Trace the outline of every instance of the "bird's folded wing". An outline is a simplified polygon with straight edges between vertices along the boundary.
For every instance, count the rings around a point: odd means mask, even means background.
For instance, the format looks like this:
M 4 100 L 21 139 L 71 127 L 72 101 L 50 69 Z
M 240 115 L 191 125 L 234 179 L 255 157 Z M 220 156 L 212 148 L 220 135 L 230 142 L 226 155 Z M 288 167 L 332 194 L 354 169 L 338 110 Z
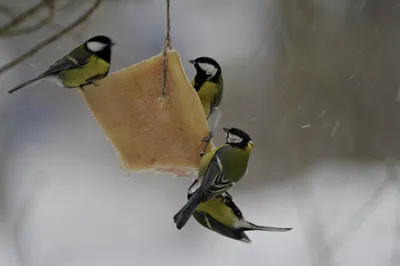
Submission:
M 238 206 L 234 203 L 233 198 L 228 192 L 225 192 L 223 195 L 223 200 L 226 205 L 231 208 L 232 211 L 234 212 L 235 216 L 239 218 L 239 219 L 243 219 L 243 215 L 241 211 Z
M 69 56 L 63 57 L 63 58 L 57 61 L 46 70 L 42 75 L 47 76 L 48 76 L 59 73 L 59 72 L 63 71 L 80 67 L 84 65 L 88 62 L 90 57 L 90 53 L 82 53 L 78 56 L 73 56 L 75 57 Z
M 222 162 L 219 158 L 222 152 L 229 150 L 230 148 L 229 146 L 225 146 L 216 151 L 209 164 L 207 169 L 204 175 L 203 180 L 199 188 L 200 193 L 205 200 L 211 199 L 219 195 L 228 189 L 233 185 L 229 180 L 225 179 Z
M 203 212 L 201 212 L 201 214 L 195 214 L 204 216 L 202 217 L 211 228 L 210 229 L 226 237 L 232 238 L 233 239 L 240 240 L 243 238 L 247 238 L 242 231 L 236 230 L 228 227 L 218 221 L 208 214 Z

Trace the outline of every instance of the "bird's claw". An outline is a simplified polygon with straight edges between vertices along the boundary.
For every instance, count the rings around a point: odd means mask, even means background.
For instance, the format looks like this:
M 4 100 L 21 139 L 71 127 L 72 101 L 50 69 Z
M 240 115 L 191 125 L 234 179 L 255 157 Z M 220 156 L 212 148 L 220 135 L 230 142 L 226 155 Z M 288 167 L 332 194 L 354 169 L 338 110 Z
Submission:
M 214 136 L 211 130 L 208 135 L 202 138 L 201 142 L 204 142 L 209 143 Z
M 203 157 L 208 146 L 214 136 L 211 130 L 207 136 L 202 138 L 201 142 L 205 142 L 206 143 L 203 149 L 200 154 L 201 159 Z
M 226 191 L 224 192 L 225 194 L 225 196 L 231 199 L 232 199 L 232 195 Z

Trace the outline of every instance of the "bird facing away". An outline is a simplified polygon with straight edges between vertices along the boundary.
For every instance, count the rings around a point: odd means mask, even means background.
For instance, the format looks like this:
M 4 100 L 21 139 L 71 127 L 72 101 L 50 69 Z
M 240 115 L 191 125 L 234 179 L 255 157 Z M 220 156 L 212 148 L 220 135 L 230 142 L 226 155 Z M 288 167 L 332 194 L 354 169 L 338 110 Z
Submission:
M 253 143 L 249 135 L 241 129 L 235 128 L 224 128 L 226 135 L 226 143 L 211 151 L 203 155 L 200 162 L 198 178 L 192 183 L 193 194 L 179 212 L 175 214 L 173 218 L 179 231 L 187 222 L 200 203 L 203 203 L 215 198 L 225 192 L 241 179 L 246 174 L 248 162 L 253 148 Z
M 86 85 L 92 84 L 96 85 L 95 81 L 106 77 L 108 74 L 111 62 L 111 49 L 115 44 L 109 37 L 102 35 L 98 35 L 88 40 L 73 50 L 68 54 L 51 65 L 46 71 L 35 78 L 19 85 L 8 91 L 8 93 L 12 93 L 20 89 L 46 79 L 54 79 L 62 86 L 68 88 L 82 88 Z
M 292 230 L 292 228 L 261 226 L 246 221 L 242 213 L 238 207 L 234 202 L 232 197 L 227 191 L 219 196 L 206 202 L 198 204 L 199 205 L 193 214 L 193 216 L 202 226 L 223 236 L 233 239 L 248 243 L 251 243 L 251 239 L 246 235 L 245 231 L 259 231 L 282 232 L 286 232 Z M 188 194 L 188 200 L 193 195 L 190 188 Z
M 196 74 L 194 78 L 191 82 L 199 97 L 201 101 L 207 120 L 219 106 L 222 100 L 223 94 L 223 83 L 222 70 L 218 62 L 213 59 L 209 57 L 199 57 L 193 60 L 189 60 L 189 63 L 193 64 L 196 70 Z

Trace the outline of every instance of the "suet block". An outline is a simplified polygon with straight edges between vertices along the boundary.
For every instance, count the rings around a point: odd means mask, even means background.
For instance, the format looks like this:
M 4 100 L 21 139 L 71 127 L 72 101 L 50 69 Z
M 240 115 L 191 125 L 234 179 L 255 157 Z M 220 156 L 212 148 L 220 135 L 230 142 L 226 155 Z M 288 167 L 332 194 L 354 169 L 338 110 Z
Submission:
M 200 139 L 208 135 L 209 129 L 200 100 L 185 74 L 179 54 L 176 50 L 169 50 L 167 54 L 167 98 L 160 104 L 162 68 L 162 54 L 153 57 L 126 68 L 110 74 L 95 84 L 84 87 L 84 92 L 78 89 L 96 119 L 119 154 L 122 163 L 122 167 L 132 171 L 145 170 L 172 173 L 179 176 L 185 175 L 189 172 L 197 169 L 200 161 L 200 153 L 204 146 Z M 207 152 L 213 147 L 212 143 L 208 146 Z

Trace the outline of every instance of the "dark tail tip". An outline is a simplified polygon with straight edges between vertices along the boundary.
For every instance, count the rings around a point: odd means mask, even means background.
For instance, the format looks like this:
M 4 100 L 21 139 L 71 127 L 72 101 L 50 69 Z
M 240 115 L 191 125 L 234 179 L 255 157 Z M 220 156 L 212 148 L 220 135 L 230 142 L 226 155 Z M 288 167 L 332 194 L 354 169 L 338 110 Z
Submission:
M 188 218 L 183 216 L 182 213 L 178 213 L 180 214 L 174 216 L 174 223 L 176 224 L 176 228 L 179 230 L 181 230 L 186 224 L 189 219 Z M 190 219 L 190 216 L 189 217 Z
M 9 93 L 7 94 L 10 94 L 27 86 L 23 85 L 20 85 L 20 86 L 15 87 L 7 92 Z
M 177 229 L 180 230 L 182 229 L 184 225 L 181 223 L 177 223 L 176 226 Z
M 294 228 L 278 228 L 274 231 L 279 232 L 287 232 L 292 230 Z M 273 231 L 275 230 L 270 230 Z
M 244 243 L 245 243 L 249 244 L 253 242 L 251 240 L 248 236 L 244 231 L 240 231 L 236 232 L 240 235 L 237 235 L 238 238 L 234 238 L 236 239 Z

